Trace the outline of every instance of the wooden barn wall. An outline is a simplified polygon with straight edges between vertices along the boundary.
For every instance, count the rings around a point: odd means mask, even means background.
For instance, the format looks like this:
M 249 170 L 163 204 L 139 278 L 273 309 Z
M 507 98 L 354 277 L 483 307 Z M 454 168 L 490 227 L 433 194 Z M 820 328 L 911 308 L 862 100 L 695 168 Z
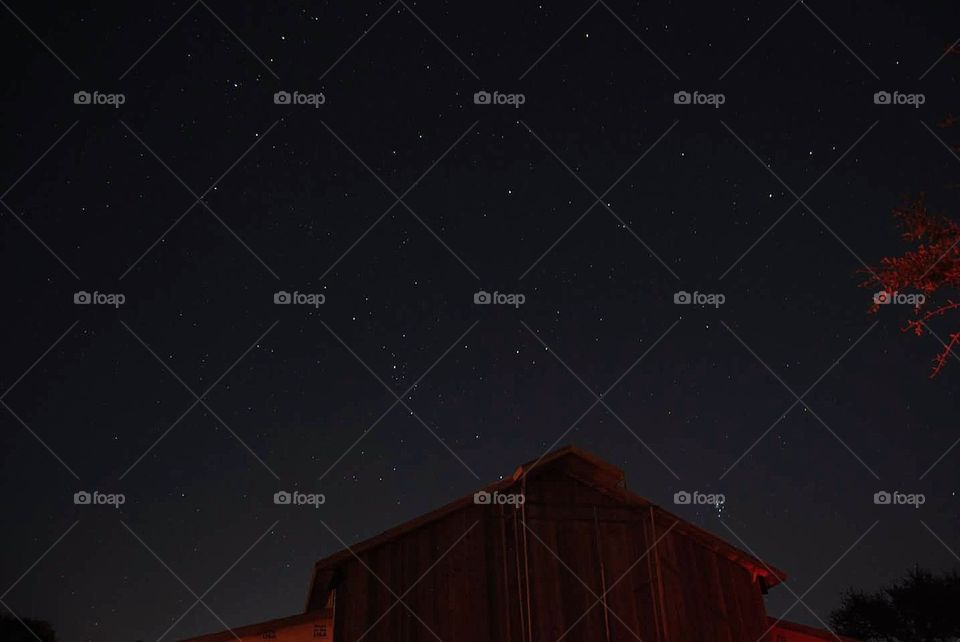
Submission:
M 496 510 L 488 506 L 471 506 L 360 554 L 363 564 L 354 557 L 344 562 L 345 580 L 337 589 L 338 618 L 335 629 L 335 641 L 403 642 L 435 639 L 431 629 L 444 640 L 503 640 L 490 608 L 503 609 L 492 599 L 500 596 L 491 590 L 490 581 L 501 576 L 499 553 L 499 524 L 489 515 Z M 443 557 L 443 553 L 476 522 L 476 526 Z M 396 596 L 401 596 L 410 610 L 398 603 Z
M 671 519 L 661 513 L 653 523 L 648 509 L 630 507 L 558 471 L 549 470 L 529 480 L 523 511 L 510 506 L 469 506 L 361 554 L 363 564 L 352 558 L 344 562 L 345 580 L 337 592 L 336 642 L 404 642 L 436 640 L 424 622 L 445 642 L 520 642 L 563 639 L 567 642 L 600 642 L 611 641 L 678 642 L 754 642 L 766 628 L 765 610 L 759 591 L 748 571 L 676 530 L 659 540 L 656 553 L 640 559 L 666 531 Z M 438 558 L 475 523 L 474 528 L 438 562 Z M 597 601 L 606 587 L 608 612 Z M 417 616 L 412 615 L 379 580 L 383 581 Z
M 753 580 L 750 572 L 737 563 L 712 551 L 688 536 L 675 530 L 667 532 L 672 520 L 661 513 L 656 519 L 657 528 L 659 560 L 662 577 L 665 608 L 664 624 L 669 640 L 709 640 L 717 642 L 739 642 L 743 640 L 757 641 L 766 629 L 765 605 L 758 586 Z

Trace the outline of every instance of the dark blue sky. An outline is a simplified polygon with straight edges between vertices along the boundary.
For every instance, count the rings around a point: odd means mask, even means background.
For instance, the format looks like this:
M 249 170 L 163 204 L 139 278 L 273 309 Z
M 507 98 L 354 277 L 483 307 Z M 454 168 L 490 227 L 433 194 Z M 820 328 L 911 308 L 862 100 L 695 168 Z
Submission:
M 49 619 L 64 641 L 175 638 L 297 612 L 305 598 L 312 562 L 341 548 L 320 521 L 354 542 L 471 492 L 558 445 L 573 443 L 625 469 L 629 488 L 786 570 L 790 587 L 823 619 L 847 586 L 876 587 L 917 563 L 939 570 L 959 565 L 958 448 L 940 459 L 957 438 L 959 362 L 927 380 L 937 340 L 899 332 L 910 310 L 891 305 L 872 317 L 859 270 L 903 249 L 890 209 L 924 191 L 933 210 L 956 214 L 959 161 L 934 136 L 956 142 L 935 124 L 957 107 L 957 56 L 937 60 L 958 36 L 956 9 L 946 2 L 732 3 L 519 3 L 284 3 L 284 7 L 205 1 L 196 3 L 40 5 L 13 0 L 1 15 L 7 51 L 0 254 L 4 279 L 0 431 L 6 523 L 0 566 L 1 600 L 19 616 Z M 722 512 L 672 504 L 678 490 L 725 494 Z M 274 492 L 294 489 L 327 497 L 320 510 L 273 505 Z M 874 505 L 879 490 L 925 494 L 922 508 Z M 73 504 L 80 490 L 124 494 L 122 508 Z M 524 294 L 523 306 L 474 305 L 477 290 Z M 725 295 L 719 308 L 673 304 L 679 290 Z M 325 295 L 322 307 L 273 304 L 280 290 Z M 123 306 L 74 305 L 75 292 L 123 293 Z M 877 91 L 925 95 L 922 107 L 873 104 Z M 677 91 L 724 95 L 721 107 L 674 104 Z M 322 106 L 274 104 L 277 91 L 325 95 Z M 477 91 L 524 95 L 523 106 L 474 104 Z M 122 106 L 73 103 L 77 91 L 124 95 Z M 779 616 L 796 598 L 780 586 L 768 596 L 769 613 Z M 787 617 L 818 626 L 817 617 L 800 604 Z M 203 602 L 171 627 L 229 568 Z

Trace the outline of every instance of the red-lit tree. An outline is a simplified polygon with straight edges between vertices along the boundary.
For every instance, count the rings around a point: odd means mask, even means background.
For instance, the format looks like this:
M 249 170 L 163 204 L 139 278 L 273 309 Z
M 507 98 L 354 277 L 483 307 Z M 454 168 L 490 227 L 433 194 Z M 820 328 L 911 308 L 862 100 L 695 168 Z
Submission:
M 936 318 L 946 316 L 960 307 L 957 294 L 960 289 L 960 224 L 945 217 L 928 211 L 924 198 L 920 196 L 916 201 L 895 209 L 894 214 L 902 230 L 902 237 L 913 246 L 900 255 L 882 258 L 880 264 L 869 271 L 862 287 L 879 288 L 870 311 L 874 314 L 898 292 L 913 291 L 923 295 L 914 306 L 914 316 L 906 322 L 903 330 L 921 336 L 925 333 L 933 333 L 928 323 Z M 935 358 L 930 377 L 936 377 L 946 364 L 954 347 L 960 344 L 959 322 L 943 341 L 944 347 Z
M 919 336 L 930 333 L 944 345 L 934 359 L 930 377 L 939 375 L 956 347 L 960 346 L 960 314 L 953 312 L 960 308 L 960 224 L 942 215 L 930 213 L 922 195 L 915 200 L 893 210 L 902 232 L 902 238 L 912 246 L 902 254 L 883 258 L 879 264 L 865 271 L 868 276 L 861 286 L 879 289 L 870 311 L 874 314 L 898 292 L 912 291 L 922 295 L 914 307 L 914 316 L 906 322 L 903 331 Z M 954 319 L 954 324 L 948 332 L 946 339 L 941 339 L 927 324 L 935 319 L 944 316 Z M 941 129 L 954 126 L 960 119 L 951 115 L 938 124 Z M 958 54 L 960 49 L 953 47 L 949 53 Z M 954 145 L 953 149 L 960 151 L 960 145 Z

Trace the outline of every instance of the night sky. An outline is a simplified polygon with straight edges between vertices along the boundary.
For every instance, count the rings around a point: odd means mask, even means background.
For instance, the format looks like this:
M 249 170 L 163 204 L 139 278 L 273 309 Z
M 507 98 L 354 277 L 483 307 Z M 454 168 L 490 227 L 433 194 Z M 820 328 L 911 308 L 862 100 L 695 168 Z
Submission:
M 910 309 L 892 304 L 871 316 L 863 268 L 903 249 L 890 209 L 922 191 L 933 210 L 956 213 L 959 160 L 945 146 L 954 134 L 935 125 L 958 106 L 958 57 L 941 55 L 960 35 L 954 2 L 593 3 L 323 2 L 70 3 L 68 8 L 5 0 L 0 34 L 6 46 L 0 258 L 4 275 L 0 427 L 4 516 L 0 600 L 18 616 L 48 619 L 65 641 L 170 640 L 301 611 L 315 559 L 460 497 L 561 445 L 575 444 L 626 470 L 628 488 L 788 572 L 787 584 L 770 591 L 767 612 L 800 621 L 818 627 L 848 585 L 875 589 L 918 563 L 940 571 L 960 565 L 958 402 L 960 360 L 928 380 L 937 340 L 900 333 Z M 680 490 L 725 494 L 723 509 L 673 505 Z M 274 505 L 273 494 L 283 490 L 325 494 L 321 508 Z M 883 490 L 925 494 L 923 507 L 874 505 L 873 494 Z M 924 94 L 923 106 L 873 104 L 877 91 Z M 123 506 L 74 504 L 77 491 L 124 495 Z M 525 296 L 522 306 L 473 303 L 479 290 Z M 677 291 L 724 295 L 723 305 L 676 305 Z M 326 297 L 322 305 L 273 303 L 278 291 Z M 523 105 L 474 103 L 479 91 L 523 96 Z M 80 291 L 125 297 L 122 305 L 73 303 Z M 674 103 L 677 91 L 724 97 L 723 105 Z M 281 90 L 301 98 L 324 104 L 275 104 Z M 75 104 L 81 90 L 103 104 Z

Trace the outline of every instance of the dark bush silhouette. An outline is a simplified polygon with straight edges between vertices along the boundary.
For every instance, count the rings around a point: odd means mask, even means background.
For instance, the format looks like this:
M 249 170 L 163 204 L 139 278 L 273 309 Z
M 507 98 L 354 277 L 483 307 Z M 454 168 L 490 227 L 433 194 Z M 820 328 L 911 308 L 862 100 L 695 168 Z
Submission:
M 0 614 L 0 642 L 36 642 L 39 638 L 40 642 L 56 642 L 57 638 L 53 628 L 46 621 L 24 618 L 20 621 L 8 614 Z
M 909 572 L 903 579 L 872 593 L 851 589 L 843 595 L 840 607 L 830 614 L 831 625 L 838 633 L 860 639 L 867 642 L 955 642 L 960 635 L 960 574 L 954 571 L 936 575 L 926 570 L 917 568 Z

